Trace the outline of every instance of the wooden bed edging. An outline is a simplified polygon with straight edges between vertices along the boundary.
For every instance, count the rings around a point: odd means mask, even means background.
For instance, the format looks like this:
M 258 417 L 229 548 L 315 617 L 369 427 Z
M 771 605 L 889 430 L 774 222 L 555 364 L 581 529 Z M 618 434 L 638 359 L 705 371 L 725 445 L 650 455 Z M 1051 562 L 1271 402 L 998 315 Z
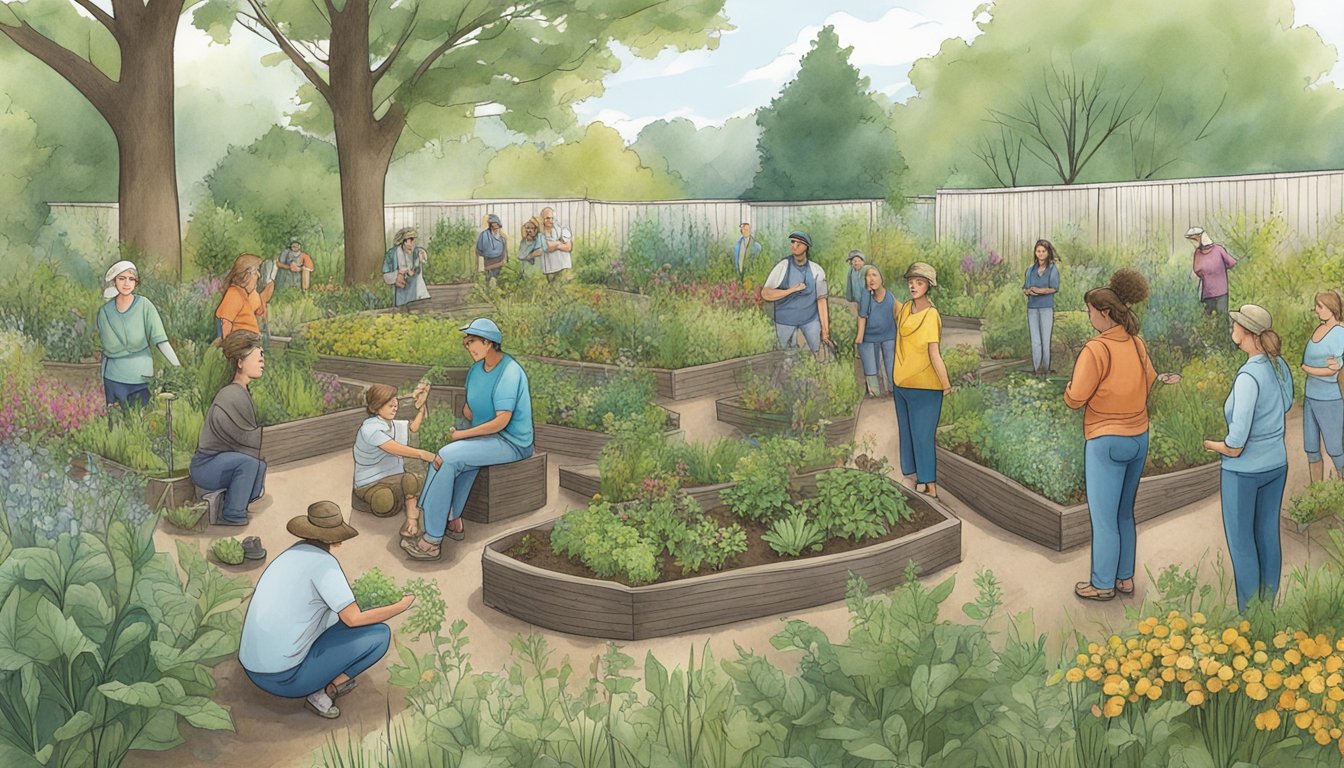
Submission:
M 790 431 L 790 419 L 787 415 L 766 413 L 745 407 L 740 404 L 740 396 L 735 395 L 717 400 L 715 404 L 716 417 L 718 421 L 731 425 L 745 434 L 780 434 Z M 854 411 L 851 415 L 830 421 L 824 428 L 825 442 L 827 446 L 834 447 L 854 440 L 859 413 L 860 404 L 855 406 Z
M 589 464 L 565 466 L 559 468 L 559 486 L 578 494 L 587 500 L 600 492 L 600 475 L 597 463 Z M 722 505 L 721 492 L 734 486 L 733 482 L 683 488 L 682 492 L 696 500 L 704 510 Z
M 313 370 L 333 374 L 345 379 L 352 379 L 367 383 L 381 383 L 400 388 L 412 384 L 428 374 L 432 366 L 416 364 L 319 354 Z M 443 384 L 460 387 L 464 385 L 467 368 L 445 368 L 448 378 Z
M 1034 542 L 1058 551 L 1064 551 L 1089 543 L 1091 534 L 1088 505 L 1084 503 L 1066 506 L 1053 502 L 1000 473 L 938 446 L 937 455 L 939 484 L 995 525 Z M 1220 463 L 1214 462 L 1197 467 L 1141 478 L 1135 500 L 1135 519 L 1138 524 L 1218 493 L 1220 481 Z
M 984 327 L 984 322 L 983 318 L 948 315 L 941 315 L 944 330 L 945 329 L 970 330 L 975 331 L 982 331 Z
M 849 574 L 861 576 L 874 591 L 903 583 L 906 564 L 912 561 L 924 576 L 961 561 L 961 522 L 936 501 L 906 493 L 911 504 L 932 507 L 943 521 L 910 535 L 857 550 L 698 576 L 669 583 L 632 587 L 613 582 L 559 574 L 514 560 L 502 554 L 526 534 L 548 532 L 554 520 L 539 526 L 511 531 L 486 544 L 482 554 L 483 598 L 485 605 L 541 627 L 584 636 L 628 640 L 663 636 L 807 608 L 844 599 Z
M 721 395 L 740 391 L 739 378 L 749 368 L 761 372 L 770 372 L 783 358 L 785 353 L 782 349 L 750 356 L 676 369 L 646 368 L 654 377 L 656 396 L 675 401 L 691 399 L 712 395 Z M 573 361 L 534 355 L 519 355 L 524 359 L 531 359 L 577 372 L 589 381 L 601 383 L 615 376 L 621 370 L 614 365 Z

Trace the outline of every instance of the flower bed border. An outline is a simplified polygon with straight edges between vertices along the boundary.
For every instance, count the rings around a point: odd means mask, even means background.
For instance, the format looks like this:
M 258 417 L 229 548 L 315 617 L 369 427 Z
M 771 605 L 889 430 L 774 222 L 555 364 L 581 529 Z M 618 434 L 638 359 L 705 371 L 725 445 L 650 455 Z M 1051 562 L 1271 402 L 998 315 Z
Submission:
M 984 318 L 962 316 L 948 315 L 941 315 L 943 329 L 949 329 L 979 331 L 983 331 L 984 327 Z
M 194 486 L 189 475 L 183 474 L 165 478 L 146 478 L 146 502 L 151 510 L 158 510 L 162 508 L 183 506 L 192 502 L 195 498 Z M 98 454 L 80 450 L 73 458 L 72 463 L 73 468 L 72 477 L 82 477 L 90 471 L 90 461 L 94 470 L 105 472 L 111 476 L 120 478 L 128 474 L 138 474 L 132 468 Z
M 1087 503 L 1064 506 L 1040 495 L 995 470 L 985 467 L 940 446 L 937 450 L 938 484 L 1000 528 L 1057 551 L 1066 551 L 1090 542 L 1090 521 Z M 1136 524 L 1147 521 L 1218 493 L 1220 481 L 1220 462 L 1214 462 L 1197 467 L 1141 478 L 1134 506 Z
M 790 429 L 789 417 L 782 414 L 773 414 L 755 410 L 740 405 L 740 395 L 734 395 L 716 400 L 715 405 L 716 420 L 731 425 L 747 435 L 755 434 L 772 435 L 785 433 Z M 852 415 L 832 420 L 824 427 L 825 444 L 829 447 L 835 447 L 854 440 L 861 403 L 855 406 Z
M 390 385 L 399 388 L 416 381 L 428 374 L 431 366 L 417 364 L 320 354 L 313 370 L 336 375 L 343 379 L 352 379 L 367 383 L 378 383 Z M 443 384 L 459 387 L 465 385 L 467 367 L 443 369 L 448 378 Z
M 571 491 L 587 499 L 599 493 L 600 489 L 600 474 L 597 463 L 559 467 L 559 484 L 561 488 Z M 694 499 L 706 510 L 723 504 L 721 492 L 736 485 L 734 482 L 723 483 L 683 488 L 681 492 Z
M 813 607 L 843 599 L 850 573 L 863 577 L 874 592 L 903 582 L 906 563 L 916 561 L 920 574 L 928 574 L 961 562 L 961 522 L 937 501 L 903 490 L 910 504 L 931 507 L 943 520 L 914 534 L 851 551 L 703 575 L 661 584 L 632 587 L 613 582 L 556 573 L 523 563 L 502 554 L 527 533 L 549 530 L 555 521 L 512 531 L 488 542 L 482 552 L 482 597 L 485 605 L 543 628 L 585 636 L 632 641 L 663 636 Z
M 758 372 L 769 373 L 784 360 L 785 350 L 775 350 L 759 354 L 693 366 L 673 369 L 640 366 L 641 370 L 648 370 L 654 378 L 656 396 L 675 401 L 679 401 L 714 395 L 722 395 L 740 390 L 739 377 L 749 368 Z M 618 366 L 599 363 L 578 362 L 534 355 L 520 355 L 521 358 L 534 360 L 576 372 L 589 382 L 601 383 L 615 376 L 621 370 Z
M 429 298 L 410 302 L 395 310 L 399 312 L 410 313 L 426 313 L 451 312 L 466 306 L 471 291 L 475 286 L 474 281 L 465 283 L 427 284 L 426 289 L 429 294 Z

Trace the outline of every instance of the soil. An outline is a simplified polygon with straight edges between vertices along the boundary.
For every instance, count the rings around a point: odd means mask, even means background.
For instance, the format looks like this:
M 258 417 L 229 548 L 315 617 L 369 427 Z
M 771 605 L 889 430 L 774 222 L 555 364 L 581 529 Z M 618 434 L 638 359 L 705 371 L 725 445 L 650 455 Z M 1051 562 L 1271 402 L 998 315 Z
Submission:
M 782 556 L 760 537 L 770 528 L 762 522 L 737 517 L 726 507 L 721 505 L 704 513 L 722 528 L 736 523 L 741 525 L 747 534 L 748 550 L 727 562 L 724 567 L 716 571 L 706 568 L 696 572 L 687 571 L 677 565 L 665 551 L 660 554 L 661 575 L 654 583 L 663 583 L 717 572 L 721 573 L 754 566 L 793 561 L 856 550 L 910 535 L 943 521 L 943 517 L 929 506 L 912 504 L 913 518 L 899 522 L 882 537 L 855 541 L 842 538 L 834 538 L 825 543 L 820 551 L 808 551 L 796 557 Z M 503 554 L 530 565 L 563 574 L 599 580 L 605 580 L 576 558 L 559 554 L 550 547 L 549 531 L 533 528 L 527 541 L 521 540 Z M 612 580 L 636 586 L 617 579 Z

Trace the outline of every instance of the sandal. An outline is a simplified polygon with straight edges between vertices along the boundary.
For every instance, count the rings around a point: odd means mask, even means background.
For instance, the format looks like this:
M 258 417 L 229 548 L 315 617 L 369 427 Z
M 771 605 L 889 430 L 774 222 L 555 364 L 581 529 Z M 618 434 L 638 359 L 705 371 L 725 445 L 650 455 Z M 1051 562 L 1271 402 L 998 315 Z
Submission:
M 445 536 L 459 542 L 466 539 L 464 526 L 463 529 L 455 530 L 450 527 L 445 530 Z
M 1134 593 L 1135 589 L 1135 583 L 1133 578 L 1127 579 L 1117 580 L 1115 584 L 1115 589 L 1119 594 L 1126 595 L 1130 595 Z M 1128 588 L 1124 588 L 1127 583 Z
M 1088 581 L 1077 583 L 1075 587 L 1075 595 L 1082 599 L 1101 601 L 1108 601 L 1114 599 L 1116 592 L 1115 588 L 1105 590 L 1097 588 Z
M 928 483 L 917 483 L 915 489 L 917 492 L 925 495 L 932 499 L 938 499 L 937 493 L 930 494 L 928 490 Z
M 409 558 L 416 560 L 440 560 L 442 553 L 442 546 L 430 544 L 422 538 L 415 539 L 401 539 L 400 546 L 406 553 Z M 421 546 L 422 543 L 428 544 L 434 549 L 428 550 Z

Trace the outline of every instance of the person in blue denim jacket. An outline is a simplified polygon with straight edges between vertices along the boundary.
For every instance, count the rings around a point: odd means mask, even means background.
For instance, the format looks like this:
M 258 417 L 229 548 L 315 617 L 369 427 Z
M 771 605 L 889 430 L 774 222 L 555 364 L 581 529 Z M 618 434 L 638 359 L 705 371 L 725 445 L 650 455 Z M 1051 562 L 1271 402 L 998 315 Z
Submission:
M 1227 541 L 1233 567 L 1238 606 L 1243 612 L 1253 597 L 1272 601 L 1278 591 L 1282 562 L 1279 517 L 1288 470 L 1285 437 L 1285 416 L 1293 402 L 1293 384 L 1290 371 L 1281 354 L 1281 339 L 1273 329 L 1271 313 L 1256 305 L 1248 304 L 1228 314 L 1232 321 L 1231 339 L 1249 358 L 1239 370 L 1223 409 L 1229 430 L 1223 441 L 1205 440 L 1205 448 L 1221 455 L 1221 503 Z

